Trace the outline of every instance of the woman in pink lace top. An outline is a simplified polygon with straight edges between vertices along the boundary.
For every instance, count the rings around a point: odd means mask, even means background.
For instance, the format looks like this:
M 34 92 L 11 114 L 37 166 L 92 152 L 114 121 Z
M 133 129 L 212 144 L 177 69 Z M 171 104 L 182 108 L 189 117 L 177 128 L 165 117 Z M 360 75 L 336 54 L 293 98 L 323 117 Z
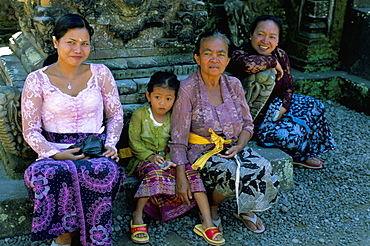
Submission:
M 83 17 L 73 14 L 67 14 L 58 19 L 55 26 L 53 40 L 56 49 L 55 62 L 29 74 L 26 80 L 22 94 L 22 116 L 23 134 L 25 139 L 38 155 L 38 160 L 25 171 L 25 182 L 34 202 L 34 216 L 32 224 L 32 240 L 42 240 L 56 238 L 52 243 L 53 246 L 62 245 L 71 245 L 72 239 L 78 241 L 83 245 L 111 245 L 112 212 L 111 212 L 112 202 L 117 195 L 125 175 L 117 163 L 118 159 L 116 147 L 123 125 L 123 113 L 115 81 L 111 73 L 107 67 L 101 64 L 88 64 L 83 62 L 89 57 L 91 37 L 95 31 Z M 95 135 L 104 140 L 105 150 L 99 158 L 91 158 L 79 153 L 79 148 L 67 149 L 71 145 L 81 141 L 88 135 Z M 107 119 L 103 127 L 104 114 Z M 47 63 L 53 59 L 47 59 Z

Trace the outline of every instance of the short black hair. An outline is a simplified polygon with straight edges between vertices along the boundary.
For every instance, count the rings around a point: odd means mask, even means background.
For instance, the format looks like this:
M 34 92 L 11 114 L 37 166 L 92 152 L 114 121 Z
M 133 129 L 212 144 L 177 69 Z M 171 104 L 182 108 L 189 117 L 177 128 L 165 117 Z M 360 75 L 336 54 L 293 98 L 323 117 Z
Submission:
M 260 15 L 262 16 L 257 16 L 253 21 L 250 26 L 249 30 L 249 34 L 252 36 L 258 24 L 263 21 L 268 21 L 268 20 L 272 21 L 278 26 L 279 30 L 279 39 L 280 41 L 282 36 L 283 30 L 283 24 L 282 20 L 272 15 Z
M 158 71 L 153 74 L 150 79 L 149 83 L 147 85 L 147 90 L 149 93 L 153 92 L 154 87 L 158 87 L 167 88 L 173 90 L 175 90 L 175 94 L 176 96 L 180 86 L 180 82 L 175 74 L 168 72 Z

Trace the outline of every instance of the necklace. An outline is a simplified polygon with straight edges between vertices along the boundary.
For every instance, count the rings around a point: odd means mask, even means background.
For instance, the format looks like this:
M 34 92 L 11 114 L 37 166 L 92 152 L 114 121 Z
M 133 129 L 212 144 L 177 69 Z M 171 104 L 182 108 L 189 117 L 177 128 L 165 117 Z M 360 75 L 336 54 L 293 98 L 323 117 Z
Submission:
M 71 83 L 73 82 L 79 73 L 80 69 L 80 66 L 78 66 L 78 70 L 74 78 L 70 81 L 68 81 L 64 75 L 63 75 L 58 67 L 57 63 L 56 66 L 56 67 L 59 72 L 64 79 L 68 84 L 67 88 L 70 90 L 71 89 L 72 89 Z

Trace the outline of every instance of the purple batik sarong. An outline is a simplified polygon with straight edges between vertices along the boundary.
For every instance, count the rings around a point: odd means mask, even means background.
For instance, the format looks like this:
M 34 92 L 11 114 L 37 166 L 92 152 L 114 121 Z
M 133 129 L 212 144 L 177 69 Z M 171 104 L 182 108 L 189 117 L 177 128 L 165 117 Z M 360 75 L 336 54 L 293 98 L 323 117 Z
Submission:
M 176 183 L 176 168 L 171 168 L 167 170 L 161 170 L 158 165 L 148 162 L 140 162 L 136 170 L 141 181 L 141 183 L 135 196 L 136 199 L 150 197 L 143 210 L 152 217 L 163 222 L 173 219 L 187 212 L 197 205 L 195 199 L 190 199 L 190 205 L 184 204 L 176 195 L 175 189 Z M 185 170 L 186 176 L 189 182 L 192 193 L 202 192 L 206 192 L 205 188 L 202 182 L 199 172 L 192 169 L 190 164 L 186 164 Z
M 108 245 L 112 245 L 111 237 L 112 225 L 112 204 L 118 193 L 121 185 L 124 179 L 124 173 L 115 160 L 105 157 L 90 159 L 73 161 L 71 160 L 55 160 L 51 158 L 41 159 L 30 165 L 25 172 L 25 184 L 29 191 L 30 196 L 34 203 L 34 208 L 32 226 L 32 235 L 31 239 L 35 241 L 54 238 L 62 234 L 78 230 L 80 233 L 80 241 L 83 246 Z M 71 143 L 77 143 L 76 139 L 69 137 Z M 79 139 L 83 136 L 77 136 Z

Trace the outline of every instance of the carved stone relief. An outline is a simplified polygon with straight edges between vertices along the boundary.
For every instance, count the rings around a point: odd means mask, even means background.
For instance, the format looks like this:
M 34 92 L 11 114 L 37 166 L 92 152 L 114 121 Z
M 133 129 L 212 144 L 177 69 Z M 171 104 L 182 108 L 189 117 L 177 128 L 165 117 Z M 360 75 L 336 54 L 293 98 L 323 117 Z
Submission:
M 97 44 L 94 48 L 101 49 L 118 49 L 148 47 L 166 48 L 171 47 L 180 47 L 187 44 L 192 44 L 202 28 L 206 23 L 208 16 L 205 5 L 202 1 L 138 0 L 115 0 L 113 1 L 101 0 L 94 1 L 90 0 L 67 0 L 61 1 L 51 0 L 49 6 L 43 6 L 37 5 L 31 0 L 26 0 L 25 7 L 27 17 L 30 21 L 26 22 L 26 17 L 22 30 L 31 32 L 39 47 L 45 54 L 51 54 L 54 50 L 51 38 L 51 34 L 55 21 L 57 17 L 66 13 L 75 13 L 84 15 L 97 31 L 94 39 L 98 40 Z M 151 41 L 146 37 L 150 37 Z
M 246 1 L 236 0 L 226 0 L 224 3 L 224 7 L 227 14 L 231 40 L 235 46 L 239 46 L 243 44 L 249 37 L 249 27 L 254 18 L 259 15 L 265 14 L 269 14 L 274 15 L 280 18 L 283 18 L 283 9 L 281 5 L 281 1 L 277 0 L 250 0 Z
M 258 114 L 261 110 L 267 101 L 275 85 L 275 73 L 269 69 L 264 70 L 258 73 L 249 75 L 244 78 L 240 78 L 245 92 L 246 99 L 250 108 L 250 112 L 253 119 L 255 119 Z

